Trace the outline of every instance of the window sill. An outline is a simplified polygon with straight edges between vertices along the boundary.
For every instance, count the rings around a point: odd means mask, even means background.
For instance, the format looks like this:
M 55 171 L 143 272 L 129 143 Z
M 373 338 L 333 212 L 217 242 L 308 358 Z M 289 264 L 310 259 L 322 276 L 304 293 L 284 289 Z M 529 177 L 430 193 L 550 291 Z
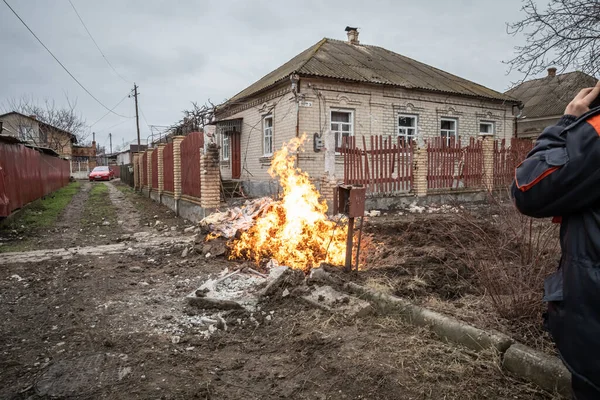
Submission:
M 271 165 L 272 160 L 273 156 L 272 155 L 270 156 L 264 156 L 259 158 L 259 163 L 260 161 L 261 165 Z
M 492 133 L 479 133 L 478 136 L 485 137 L 492 137 L 496 134 Z
M 229 167 L 229 160 L 222 160 L 220 163 L 221 166 L 224 166 Z

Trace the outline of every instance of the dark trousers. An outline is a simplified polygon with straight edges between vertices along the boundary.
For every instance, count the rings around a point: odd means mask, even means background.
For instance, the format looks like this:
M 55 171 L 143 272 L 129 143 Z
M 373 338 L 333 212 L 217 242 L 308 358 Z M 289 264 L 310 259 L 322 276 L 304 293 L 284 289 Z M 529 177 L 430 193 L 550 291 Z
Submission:
M 572 383 L 573 399 L 578 400 L 595 400 L 600 399 L 600 391 L 585 381 L 573 375 L 572 379 Z

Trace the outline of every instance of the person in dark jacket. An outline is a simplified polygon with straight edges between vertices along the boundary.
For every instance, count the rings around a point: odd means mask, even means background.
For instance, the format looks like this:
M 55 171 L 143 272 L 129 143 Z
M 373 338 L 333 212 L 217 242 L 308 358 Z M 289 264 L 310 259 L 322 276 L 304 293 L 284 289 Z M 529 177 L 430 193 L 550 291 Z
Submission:
M 548 303 L 547 326 L 556 344 L 563 362 L 572 373 L 572 386 L 574 397 L 579 400 L 600 399 L 600 107 L 590 110 L 590 105 L 600 94 L 600 81 L 595 87 L 581 90 L 566 108 L 565 114 L 558 123 L 545 129 L 537 140 L 533 149 L 522 163 L 516 169 L 512 192 L 516 206 L 522 214 L 539 218 L 554 217 L 561 220 L 560 239 L 562 254 L 557 272 L 546 279 L 544 286 L 544 301 Z

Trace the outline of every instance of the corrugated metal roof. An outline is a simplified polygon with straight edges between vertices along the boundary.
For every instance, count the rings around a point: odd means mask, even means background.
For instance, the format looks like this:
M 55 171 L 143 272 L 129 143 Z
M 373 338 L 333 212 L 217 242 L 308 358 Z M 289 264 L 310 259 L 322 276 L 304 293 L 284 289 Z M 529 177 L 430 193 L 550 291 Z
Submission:
M 520 100 L 524 106 L 522 113 L 522 117 L 534 118 L 548 116 L 562 115 L 567 105 L 576 95 L 581 89 L 594 86 L 598 79 L 579 71 L 574 72 L 568 73 L 527 81 L 506 92 L 506 94 Z
M 397 86 L 412 89 L 418 89 L 484 98 L 511 101 L 516 101 L 512 97 L 422 63 L 380 47 L 365 45 L 353 45 L 348 42 L 325 38 L 245 89 L 230 99 L 228 103 L 234 102 L 252 95 L 281 81 L 294 73 L 304 76 L 311 76 L 378 84 Z

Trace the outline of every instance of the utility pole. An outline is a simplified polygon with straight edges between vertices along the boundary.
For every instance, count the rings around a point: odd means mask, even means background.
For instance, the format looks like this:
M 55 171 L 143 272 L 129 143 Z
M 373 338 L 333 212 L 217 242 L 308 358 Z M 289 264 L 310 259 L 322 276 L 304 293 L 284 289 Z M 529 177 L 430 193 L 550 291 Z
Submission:
M 112 133 L 109 133 L 109 137 L 110 149 L 110 153 L 112 156 Z
M 140 149 L 140 143 L 141 145 L 140 136 L 139 122 L 138 105 L 138 87 L 134 82 L 134 90 L 133 88 L 134 94 L 135 103 L 136 119 L 137 136 L 138 148 L 138 152 Z

